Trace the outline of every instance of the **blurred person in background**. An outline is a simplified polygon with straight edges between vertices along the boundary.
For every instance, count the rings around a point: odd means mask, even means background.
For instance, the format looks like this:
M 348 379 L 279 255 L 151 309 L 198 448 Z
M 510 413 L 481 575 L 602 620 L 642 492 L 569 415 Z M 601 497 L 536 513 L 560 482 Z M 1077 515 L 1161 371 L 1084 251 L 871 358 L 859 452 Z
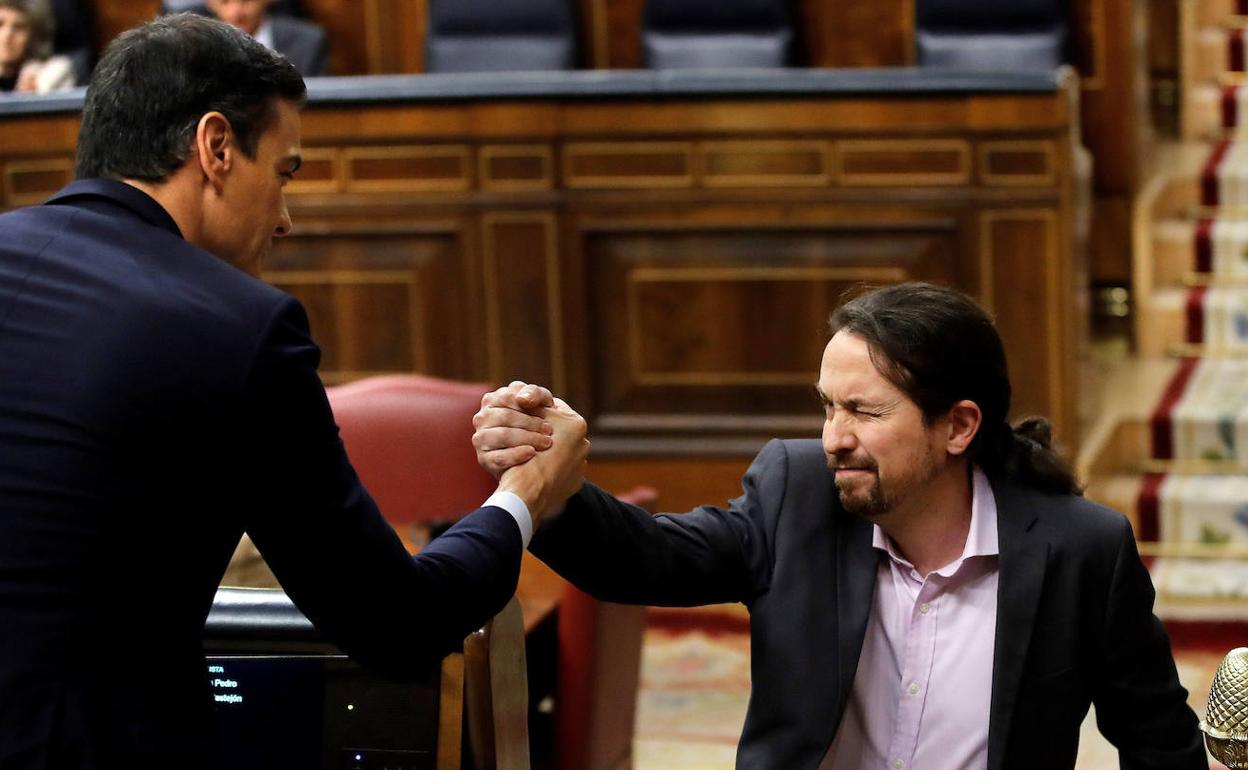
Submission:
M 267 47 L 285 56 L 303 76 L 321 76 L 328 74 L 328 41 L 325 31 L 315 23 L 286 15 L 269 13 L 271 0 L 208 0 L 206 7 L 211 14 L 248 34 Z
M 0 92 L 20 92 L 43 93 L 71 88 L 75 83 L 75 73 L 72 61 L 67 57 L 50 55 L 53 32 L 53 24 L 46 7 L 31 0 L 0 0 Z

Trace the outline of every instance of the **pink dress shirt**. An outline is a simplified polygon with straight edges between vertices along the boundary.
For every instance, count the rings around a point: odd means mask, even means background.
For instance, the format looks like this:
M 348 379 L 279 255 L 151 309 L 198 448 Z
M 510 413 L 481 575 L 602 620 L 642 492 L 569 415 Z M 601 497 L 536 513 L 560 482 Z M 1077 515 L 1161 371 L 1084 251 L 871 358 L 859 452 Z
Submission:
M 879 560 L 873 606 L 850 698 L 838 732 L 819 770 L 982 770 L 986 769 L 995 635 L 998 577 L 998 535 L 996 502 L 985 475 L 977 467 L 973 471 L 971 522 L 962 555 L 952 563 L 923 577 L 899 553 L 877 525 L 872 545 L 888 556 Z

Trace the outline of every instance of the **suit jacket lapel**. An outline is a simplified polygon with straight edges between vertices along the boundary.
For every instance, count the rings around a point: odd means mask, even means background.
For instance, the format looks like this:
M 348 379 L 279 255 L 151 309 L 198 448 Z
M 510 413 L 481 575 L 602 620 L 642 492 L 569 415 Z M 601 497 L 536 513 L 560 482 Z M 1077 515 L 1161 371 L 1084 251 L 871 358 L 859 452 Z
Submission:
M 1048 545 L 1041 535 L 1032 531 L 1037 519 L 1033 497 L 1007 483 L 994 480 L 992 485 L 998 511 L 999 560 L 997 611 L 988 749 L 988 770 L 1002 770 L 1021 679 L 1026 663 L 1039 598 L 1041 594 L 1047 561 Z
M 836 564 L 838 672 L 837 677 L 838 688 L 834 724 L 839 724 L 851 691 L 864 640 L 867 623 L 873 604 L 877 573 L 878 555 L 872 545 L 872 526 L 866 521 L 841 510 L 837 505 L 839 523 L 836 541 L 837 553 Z

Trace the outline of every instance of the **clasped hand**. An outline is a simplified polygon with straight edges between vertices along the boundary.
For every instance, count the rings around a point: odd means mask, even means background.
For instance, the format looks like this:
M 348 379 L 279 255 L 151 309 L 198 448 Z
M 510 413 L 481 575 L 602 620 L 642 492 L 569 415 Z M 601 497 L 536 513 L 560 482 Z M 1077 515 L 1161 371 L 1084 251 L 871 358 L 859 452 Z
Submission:
M 473 443 L 480 465 L 500 480 L 499 489 L 513 492 L 526 501 L 536 527 L 542 518 L 557 510 L 580 488 L 590 445 L 586 438 L 587 428 L 585 420 L 564 402 L 554 397 L 547 388 L 516 381 L 483 396 L 481 408 L 473 419 L 474 430 Z

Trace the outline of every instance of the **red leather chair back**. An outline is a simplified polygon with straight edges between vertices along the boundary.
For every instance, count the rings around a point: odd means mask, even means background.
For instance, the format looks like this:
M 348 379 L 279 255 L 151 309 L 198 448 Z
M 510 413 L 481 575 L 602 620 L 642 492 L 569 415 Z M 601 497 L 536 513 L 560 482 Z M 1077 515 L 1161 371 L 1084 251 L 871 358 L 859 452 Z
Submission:
M 471 441 L 473 430 L 471 419 L 479 408 L 482 395 L 493 388 L 487 384 L 458 382 L 418 375 L 389 375 L 368 378 L 326 390 L 350 460 L 386 519 L 397 529 L 411 525 L 457 520 L 478 507 L 494 490 L 497 483 L 477 465 Z

